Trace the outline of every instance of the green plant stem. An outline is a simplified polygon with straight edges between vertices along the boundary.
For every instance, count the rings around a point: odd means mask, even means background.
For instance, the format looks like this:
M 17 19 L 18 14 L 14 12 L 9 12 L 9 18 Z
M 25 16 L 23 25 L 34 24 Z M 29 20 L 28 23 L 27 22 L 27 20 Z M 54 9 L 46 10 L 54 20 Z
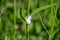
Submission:
M 42 20 L 42 18 L 40 14 L 38 12 L 38 14 L 40 18 L 40 20 L 44 29 L 45 29 L 48 35 L 49 35 L 49 33 Z
M 55 14 L 53 17 L 54 12 L 53 11 L 53 7 L 51 7 L 51 34 L 53 32 L 54 24 L 55 20 L 54 22 L 55 19 L 54 18 Z M 53 4 L 53 0 L 51 0 L 51 6 Z
M 56 17 L 59 6 L 57 5 L 55 10 L 54 8 L 55 18 L 56 20 Z M 58 27 L 52 34 L 53 36 L 54 38 L 54 36 L 57 32 L 59 29 Z M 55 24 L 55 19 L 54 22 Z
M 26 24 L 26 29 L 27 29 L 26 31 L 27 33 L 26 32 L 27 40 L 29 40 L 29 26 L 30 25 Z
M 14 31 L 13 40 L 16 40 L 16 28 L 15 30 L 16 24 L 16 0 L 14 0 Z
M 55 4 L 43 6 L 44 7 L 40 7 L 35 10 L 32 11 L 31 16 L 32 16 L 39 12 L 43 10 L 51 7 L 57 5 L 57 3 L 55 3 Z
M 55 20 L 56 18 L 57 12 L 59 7 L 59 3 L 56 7 L 56 9 L 54 9 L 55 16 Z M 54 31 L 53 35 L 57 32 L 58 28 L 57 28 L 55 32 Z
M 55 19 L 56 19 L 57 11 L 58 10 L 58 4 L 56 5 L 56 9 L 54 8 L 54 12 L 53 12 L 53 7 L 51 7 L 51 15 L 52 17 L 51 17 L 52 19 L 51 19 L 51 27 L 53 27 L 51 28 L 51 33 L 50 34 L 51 34 L 51 38 L 49 38 L 49 40 L 52 40 L 53 37 L 53 38 L 55 33 L 52 32 L 54 31 Z M 53 0 L 51 0 L 52 1 L 51 4 L 53 4 Z M 53 14 L 54 13 L 54 14 Z
M 30 1 L 32 0 L 28 0 L 28 11 L 27 16 L 29 16 L 30 6 Z M 29 24 L 27 24 L 26 28 L 27 26 L 27 30 L 28 36 L 27 35 L 28 39 L 29 40 Z
M 30 1 L 32 0 L 28 0 L 28 11 L 27 16 L 29 16 L 30 6 Z
M 51 31 L 49 35 L 49 40 L 52 40 L 52 36 L 54 25 L 55 21 L 54 20 L 56 19 L 52 18 L 56 15 L 53 16 L 54 11 L 53 13 L 53 7 L 51 7 L 51 18 L 50 16 L 51 21 L 50 19 L 51 23 L 50 21 L 51 27 Z M 53 4 L 53 0 L 49 0 L 51 1 L 51 6 Z

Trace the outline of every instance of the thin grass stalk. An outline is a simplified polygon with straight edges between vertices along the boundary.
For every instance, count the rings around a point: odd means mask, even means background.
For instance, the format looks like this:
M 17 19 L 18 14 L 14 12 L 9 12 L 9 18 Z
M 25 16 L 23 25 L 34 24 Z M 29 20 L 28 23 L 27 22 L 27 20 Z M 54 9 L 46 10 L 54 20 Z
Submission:
M 55 10 L 55 8 L 54 7 L 55 18 L 56 19 L 57 12 L 59 7 L 59 5 L 57 5 Z M 59 29 L 58 27 L 53 33 L 53 38 L 54 36 Z M 55 24 L 55 19 L 54 21 Z M 59 4 L 59 3 L 58 2 L 58 4 Z
M 40 7 L 35 10 L 32 11 L 31 16 L 32 16 L 37 13 L 41 11 L 51 7 L 57 5 L 57 3 L 55 3 L 55 4 L 43 6 L 44 7 Z
M 53 11 L 53 7 L 51 7 L 51 35 L 53 32 L 54 24 L 54 20 L 55 20 L 54 18 L 55 14 L 53 17 L 54 12 Z M 53 0 L 51 0 L 51 6 L 53 4 Z
M 54 29 L 55 17 L 53 16 L 56 16 L 52 14 L 54 14 L 53 9 L 53 7 L 51 7 L 51 18 L 50 16 L 51 20 L 51 31 L 49 36 L 49 40 L 52 40 L 53 36 L 52 34 Z M 51 6 L 53 4 L 53 0 L 49 0 L 51 1 Z
M 54 9 L 55 16 L 54 17 L 54 23 L 53 26 L 55 23 L 55 21 L 57 13 L 59 6 L 57 4 L 56 9 L 57 10 Z
M 32 0 L 28 0 L 28 11 L 27 16 L 29 16 L 30 12 L 29 14 L 30 8 L 30 1 Z M 27 35 L 28 39 L 29 40 L 29 25 L 27 23 L 27 27 L 26 25 L 27 29 L 28 37 Z
M 29 16 L 30 12 L 29 14 L 30 8 L 30 1 L 32 0 L 28 0 L 28 11 L 27 16 Z
M 54 7 L 54 16 L 52 13 L 53 18 L 52 22 L 53 21 L 51 32 L 52 34 L 53 32 L 53 30 L 54 26 L 57 13 L 57 12 L 59 5 L 58 7 L 59 2 L 56 6 L 56 10 Z M 53 10 L 52 9 L 52 11 L 53 11 Z
M 14 0 L 14 31 L 13 40 L 16 40 L 16 28 L 15 30 L 16 24 L 16 0 Z
M 49 36 L 49 33 L 47 29 L 42 20 L 42 18 L 40 14 L 38 13 L 40 21 L 41 21 L 43 27 L 46 31 Z

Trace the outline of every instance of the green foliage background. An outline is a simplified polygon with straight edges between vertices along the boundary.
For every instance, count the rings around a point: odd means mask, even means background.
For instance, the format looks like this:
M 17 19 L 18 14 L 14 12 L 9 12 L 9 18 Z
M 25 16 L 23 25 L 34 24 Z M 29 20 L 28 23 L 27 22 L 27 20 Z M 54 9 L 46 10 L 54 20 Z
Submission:
M 60 40 L 60 6 L 59 3 L 60 5 L 60 0 L 0 0 L 0 40 Z M 32 17 L 31 22 L 32 23 L 28 25 L 26 22 L 25 18 L 30 15 Z

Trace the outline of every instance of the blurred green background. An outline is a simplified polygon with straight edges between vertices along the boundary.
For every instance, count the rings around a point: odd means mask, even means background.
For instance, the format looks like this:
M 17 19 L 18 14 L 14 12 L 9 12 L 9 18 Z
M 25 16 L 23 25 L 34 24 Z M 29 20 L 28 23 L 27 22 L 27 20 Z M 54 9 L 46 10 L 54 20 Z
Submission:
M 0 0 L 0 40 L 60 40 L 60 6 L 59 3 L 60 5 L 60 0 Z M 31 24 L 27 24 L 25 18 L 29 16 L 33 17 L 31 19 Z

